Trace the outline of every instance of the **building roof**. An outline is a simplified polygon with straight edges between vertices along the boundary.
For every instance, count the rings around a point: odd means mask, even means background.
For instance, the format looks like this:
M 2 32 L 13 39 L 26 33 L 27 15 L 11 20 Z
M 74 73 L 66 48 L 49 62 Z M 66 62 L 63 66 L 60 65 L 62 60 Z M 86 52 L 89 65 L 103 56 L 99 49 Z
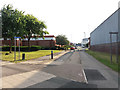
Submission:
M 46 35 L 43 37 L 49 37 L 47 38 L 52 37 L 56 37 L 53 35 Z M 40 36 L 32 36 L 32 38 L 37 37 L 42 37 Z
M 98 28 L 99 27 L 111 17 L 114 15 L 112 14 L 114 14 L 120 10 L 120 8 L 119 8 L 113 13 L 105 20 L 98 26 L 97 25 L 97 28 L 96 28 L 90 33 L 91 35 L 94 31 L 98 30 L 96 29 Z

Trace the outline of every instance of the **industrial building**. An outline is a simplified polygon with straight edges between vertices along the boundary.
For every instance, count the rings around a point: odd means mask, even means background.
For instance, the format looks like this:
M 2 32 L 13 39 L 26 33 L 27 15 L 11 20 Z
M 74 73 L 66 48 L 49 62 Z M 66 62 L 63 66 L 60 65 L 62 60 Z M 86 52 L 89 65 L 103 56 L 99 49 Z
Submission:
M 115 54 L 117 51 L 117 49 L 119 53 L 120 51 L 120 47 L 119 49 L 120 45 L 120 13 L 119 15 L 120 9 L 117 10 L 102 23 L 93 31 L 90 33 L 90 49 L 94 51 L 97 51 L 111 53 L 109 52 L 113 51 L 111 52 Z
M 89 39 L 87 38 L 83 38 L 81 44 L 82 47 L 86 47 L 86 43 L 87 45 L 89 43 Z

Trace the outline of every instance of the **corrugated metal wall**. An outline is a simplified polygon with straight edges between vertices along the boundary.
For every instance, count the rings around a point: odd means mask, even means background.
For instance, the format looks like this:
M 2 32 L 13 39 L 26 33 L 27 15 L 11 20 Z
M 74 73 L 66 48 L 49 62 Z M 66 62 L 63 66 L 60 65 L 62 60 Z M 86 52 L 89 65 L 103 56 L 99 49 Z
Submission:
M 110 43 L 110 36 L 109 32 L 118 32 L 118 10 L 109 17 L 101 24 L 92 32 L 91 32 L 90 36 L 91 40 L 91 45 L 103 44 Z M 112 35 L 112 41 L 115 42 L 116 42 L 116 35 Z M 119 40 L 120 42 L 120 37 Z
M 120 9 L 119 7 L 118 14 L 118 39 L 120 43 Z

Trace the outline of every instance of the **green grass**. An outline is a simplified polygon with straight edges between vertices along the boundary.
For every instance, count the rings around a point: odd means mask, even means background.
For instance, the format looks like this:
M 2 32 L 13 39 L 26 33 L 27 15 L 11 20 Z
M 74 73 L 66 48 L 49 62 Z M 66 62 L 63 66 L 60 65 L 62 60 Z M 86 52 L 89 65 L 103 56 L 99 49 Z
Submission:
M 37 50 L 39 51 L 25 52 L 20 52 L 20 57 L 20 61 L 22 61 L 22 54 L 25 53 L 25 60 L 24 61 L 38 58 L 43 56 L 50 55 L 51 54 L 51 50 Z M 5 61 L 11 61 L 12 62 L 13 61 L 14 63 L 14 52 L 10 53 L 7 51 L 4 51 L 0 52 L 1 54 L 2 52 L 2 60 Z M 16 60 L 18 60 L 19 58 L 19 52 L 16 52 Z M 61 50 L 53 50 L 53 53 L 57 53 L 62 51 Z M 5 53 L 9 53 L 9 55 L 5 55 Z
M 108 53 L 98 52 L 89 50 L 85 51 L 92 56 L 105 65 L 109 67 L 113 70 L 118 72 L 118 64 L 116 62 L 116 55 L 113 55 L 112 61 L 113 60 L 112 64 L 111 65 L 110 58 L 110 54 Z M 120 59 L 120 56 L 119 57 Z

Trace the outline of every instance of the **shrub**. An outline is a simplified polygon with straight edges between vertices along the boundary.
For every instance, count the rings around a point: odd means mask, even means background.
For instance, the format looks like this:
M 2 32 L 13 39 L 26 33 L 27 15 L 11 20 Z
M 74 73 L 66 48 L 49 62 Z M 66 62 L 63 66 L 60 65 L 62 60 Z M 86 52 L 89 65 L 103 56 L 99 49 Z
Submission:
M 66 48 L 62 47 L 56 46 L 49 48 L 51 47 L 46 47 L 36 46 L 34 45 L 30 47 L 30 51 L 44 50 L 64 50 Z M 20 51 L 26 51 L 24 52 L 29 51 L 29 47 L 27 46 L 20 46 Z M 3 51 L 10 51 L 10 47 L 8 46 L 2 46 L 4 47 L 0 47 L 0 50 Z M 17 45 L 16 47 L 16 51 L 19 51 L 19 47 Z M 12 50 L 13 52 L 15 47 L 13 46 L 12 46 Z
M 30 51 L 34 51 L 41 50 L 43 48 L 40 46 L 31 46 L 30 49 Z M 27 46 L 20 46 L 20 51 L 29 51 L 29 47 Z M 2 46 L 4 47 L 0 47 L 1 48 L 0 51 L 2 48 L 2 51 L 10 51 L 10 47 L 8 46 Z M 17 45 L 16 47 L 16 51 L 19 51 L 19 47 Z M 13 46 L 12 46 L 12 50 L 13 52 L 15 47 Z

